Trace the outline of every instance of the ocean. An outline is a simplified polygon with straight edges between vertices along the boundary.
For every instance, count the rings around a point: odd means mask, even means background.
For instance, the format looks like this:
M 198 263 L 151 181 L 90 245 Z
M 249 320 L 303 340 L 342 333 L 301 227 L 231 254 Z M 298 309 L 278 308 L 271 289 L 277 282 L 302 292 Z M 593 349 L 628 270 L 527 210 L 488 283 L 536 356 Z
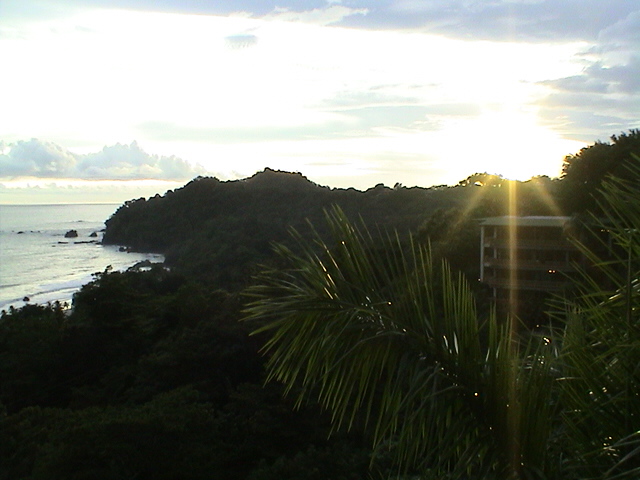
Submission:
M 26 302 L 44 304 L 57 301 L 70 303 L 73 295 L 80 287 L 92 280 L 93 273 L 102 272 L 109 266 L 114 270 L 123 270 L 141 261 L 163 262 L 163 255 L 121 252 L 118 246 L 104 246 L 100 244 L 105 221 L 119 208 L 117 204 L 75 204 L 71 205 L 0 205 L 0 310 L 23 306 Z M 77 231 L 77 237 L 68 238 L 64 235 L 71 230 Z

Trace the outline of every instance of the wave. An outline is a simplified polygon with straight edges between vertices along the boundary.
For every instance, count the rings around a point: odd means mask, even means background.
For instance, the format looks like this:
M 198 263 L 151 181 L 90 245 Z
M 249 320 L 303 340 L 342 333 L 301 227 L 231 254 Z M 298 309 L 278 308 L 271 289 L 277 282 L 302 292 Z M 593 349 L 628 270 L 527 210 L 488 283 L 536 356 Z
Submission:
M 95 274 L 85 274 L 79 277 L 59 282 L 53 282 L 39 285 L 28 292 L 26 285 L 25 295 L 12 298 L 0 300 L 0 310 L 6 310 L 12 307 L 19 308 L 27 304 L 46 304 L 53 303 L 57 301 L 63 304 L 66 303 L 70 306 L 72 302 L 73 296 L 78 291 L 85 285 L 91 282 L 95 278 Z M 20 286 L 20 284 L 10 285 L 13 287 Z M 127 270 L 128 266 L 118 270 Z M 157 254 L 154 258 L 158 259 Z
M 0 309 L 7 309 L 11 307 L 18 308 L 23 306 L 28 303 L 37 304 L 45 304 L 57 301 L 70 304 L 73 296 L 82 286 L 88 283 L 92 280 L 92 276 L 88 275 L 80 278 L 59 282 L 40 285 L 36 290 L 30 292 L 26 290 L 24 296 L 5 300 L 0 302 Z

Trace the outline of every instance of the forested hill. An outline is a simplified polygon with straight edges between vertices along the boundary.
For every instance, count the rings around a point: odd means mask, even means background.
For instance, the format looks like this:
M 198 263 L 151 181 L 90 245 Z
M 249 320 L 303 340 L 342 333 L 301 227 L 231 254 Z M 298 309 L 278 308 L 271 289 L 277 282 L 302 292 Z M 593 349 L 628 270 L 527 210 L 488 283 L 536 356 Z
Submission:
M 367 223 L 372 221 L 402 229 L 414 227 L 418 217 L 427 203 L 438 205 L 445 201 L 441 192 L 419 188 L 405 189 L 391 189 L 380 185 L 367 191 L 331 189 L 313 183 L 299 173 L 288 173 L 267 169 L 247 179 L 223 182 L 211 177 L 198 177 L 182 188 L 146 200 L 140 199 L 125 203 L 107 223 L 105 242 L 126 244 L 136 249 L 165 252 L 171 256 L 172 247 L 196 237 L 212 240 L 234 240 L 234 243 L 250 244 L 259 251 L 269 245 L 261 245 L 261 241 L 281 238 L 288 226 L 305 229 L 306 218 L 316 225 L 322 219 L 323 210 L 336 203 L 350 216 L 354 214 L 361 215 Z
M 353 189 L 333 189 L 315 184 L 299 173 L 289 173 L 267 169 L 247 179 L 224 182 L 212 177 L 198 177 L 183 187 L 152 198 L 128 201 L 108 220 L 104 243 L 126 245 L 135 250 L 164 253 L 168 264 L 187 272 L 227 285 L 242 282 L 255 270 L 255 266 L 271 257 L 273 241 L 286 243 L 291 240 L 290 227 L 304 235 L 310 231 L 309 223 L 322 233 L 325 210 L 338 205 L 352 221 L 360 219 L 370 228 L 403 233 L 414 231 L 439 219 L 448 222 L 449 213 L 465 210 L 470 218 L 505 213 L 507 188 L 501 188 L 505 180 L 492 175 L 476 174 L 454 187 L 408 188 L 397 185 L 393 188 L 378 185 L 364 192 Z M 543 204 L 532 200 L 526 202 L 529 213 L 547 213 Z M 548 187 L 553 183 L 547 179 L 539 182 Z M 434 228 L 441 229 L 442 225 L 433 224 Z
M 377 224 L 401 231 L 416 229 L 430 211 L 451 204 L 451 194 L 437 189 L 376 187 L 363 192 L 352 189 L 342 190 L 319 186 L 300 174 L 283 172 L 267 169 L 247 179 L 225 182 L 209 177 L 198 177 L 183 187 L 149 199 L 140 199 L 127 202 L 108 220 L 104 239 L 105 243 L 126 245 L 136 250 L 165 253 L 168 264 L 185 269 L 190 273 L 212 275 L 215 271 L 236 277 L 246 276 L 248 267 L 270 256 L 272 241 L 285 242 L 291 238 L 288 230 L 292 227 L 304 234 L 309 230 L 309 222 L 319 229 L 323 227 L 324 210 L 338 204 L 352 220 L 361 217 L 369 225 Z
M 209 177 L 198 177 L 183 187 L 152 198 L 128 201 L 107 221 L 104 243 L 125 245 L 139 251 L 164 253 L 168 264 L 188 274 L 228 287 L 245 282 L 260 264 L 270 259 L 273 242 L 291 242 L 290 227 L 305 235 L 310 231 L 309 222 L 321 233 L 325 225 L 324 211 L 339 206 L 351 220 L 362 219 L 369 228 L 404 234 L 413 230 L 423 241 L 429 239 L 455 267 L 464 270 L 476 265 L 478 218 L 508 214 L 529 215 L 572 214 L 595 206 L 593 195 L 606 175 L 613 173 L 624 176 L 624 161 L 638 161 L 640 150 L 640 131 L 632 130 L 627 134 L 611 137 L 611 143 L 598 142 L 566 158 L 561 178 L 536 177 L 526 182 L 509 181 L 501 177 L 484 173 L 472 175 L 452 187 L 406 188 L 400 185 L 390 188 L 380 184 L 363 192 L 353 189 L 333 189 L 315 184 L 299 173 L 289 173 L 267 169 L 244 180 L 224 181 Z

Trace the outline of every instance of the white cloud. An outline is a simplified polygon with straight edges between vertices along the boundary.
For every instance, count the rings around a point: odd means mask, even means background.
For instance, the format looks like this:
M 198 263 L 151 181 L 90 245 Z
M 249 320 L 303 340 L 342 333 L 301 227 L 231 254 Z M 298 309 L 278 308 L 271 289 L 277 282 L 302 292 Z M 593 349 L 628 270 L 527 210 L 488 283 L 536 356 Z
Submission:
M 179 188 L 185 183 L 182 182 L 141 180 L 143 181 L 118 181 L 54 180 L 31 179 L 23 181 L 0 182 L 0 204 L 45 204 L 68 203 L 122 203 L 133 198 L 150 197 L 159 194 L 163 194 L 168 190 Z
M 21 141 L 11 145 L 4 144 L 4 149 L 9 148 L 9 153 L 0 155 L 0 169 L 3 177 L 30 176 L 45 178 L 55 178 L 66 177 L 68 173 L 73 171 L 77 163 L 76 157 L 61 147 L 50 142 L 42 142 L 35 139 L 27 141 Z
M 248 48 L 257 45 L 258 41 L 258 36 L 248 33 L 238 34 L 230 35 L 225 38 L 225 42 L 227 47 L 233 49 L 239 49 Z
M 0 154 L 0 169 L 3 178 L 27 177 L 42 178 L 70 178 L 90 180 L 141 180 L 145 179 L 162 180 L 186 180 L 205 173 L 204 168 L 193 165 L 175 156 L 166 156 L 152 155 L 142 150 L 136 142 L 126 145 L 118 144 L 104 148 L 99 152 L 82 155 L 73 153 L 54 143 L 32 139 L 27 141 L 19 141 L 13 144 L 4 144 L 5 151 L 8 147 L 8 153 Z
M 312 24 L 322 26 L 333 25 L 338 24 L 347 18 L 356 15 L 366 15 L 370 10 L 366 8 L 355 9 L 340 5 L 334 4 L 327 7 L 303 11 L 296 11 L 281 7 L 277 7 L 269 14 L 261 18 L 267 21 L 292 21 Z

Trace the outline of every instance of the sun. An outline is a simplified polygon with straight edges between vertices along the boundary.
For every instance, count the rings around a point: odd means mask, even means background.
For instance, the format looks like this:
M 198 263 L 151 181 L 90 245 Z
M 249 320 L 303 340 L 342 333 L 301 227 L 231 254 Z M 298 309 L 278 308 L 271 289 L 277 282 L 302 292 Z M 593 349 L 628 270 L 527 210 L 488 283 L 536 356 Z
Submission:
M 539 124 L 535 113 L 522 108 L 505 108 L 488 109 L 475 118 L 462 121 L 455 126 L 456 134 L 459 140 L 454 145 L 450 156 L 457 166 L 456 170 L 464 170 L 464 175 L 480 172 L 496 174 L 512 180 L 527 180 L 535 176 L 544 175 L 555 177 L 560 174 L 563 158 L 583 146 L 580 142 L 565 139 L 548 127 Z

